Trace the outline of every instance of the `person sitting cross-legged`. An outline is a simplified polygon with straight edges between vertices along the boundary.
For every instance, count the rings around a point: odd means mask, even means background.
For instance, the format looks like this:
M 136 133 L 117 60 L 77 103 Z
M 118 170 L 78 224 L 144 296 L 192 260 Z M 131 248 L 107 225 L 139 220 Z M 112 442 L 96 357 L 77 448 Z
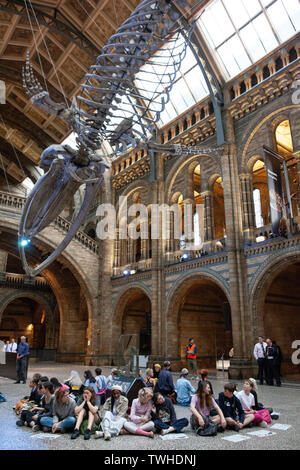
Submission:
M 172 402 L 169 398 L 165 397 L 160 393 L 156 393 L 154 396 L 152 409 L 151 414 L 151 418 L 154 424 L 155 428 L 160 434 L 164 435 L 173 432 L 180 432 L 183 428 L 188 426 L 188 422 L 187 418 L 177 419 L 174 407 Z
M 75 408 L 76 424 L 71 439 L 75 439 L 79 437 L 80 431 L 80 427 L 84 419 L 88 420 L 87 428 L 84 435 L 84 439 L 86 440 L 90 439 L 91 432 L 93 424 L 99 424 L 100 420 L 98 413 L 98 406 L 96 406 L 96 395 L 93 387 L 86 387 L 83 392 L 82 397 L 78 400 L 77 405 Z
M 237 396 L 234 394 L 235 390 L 234 384 L 230 383 L 224 385 L 224 392 L 220 392 L 218 402 L 223 413 L 227 423 L 227 427 L 232 429 L 238 432 L 241 429 L 249 425 L 254 419 L 254 414 L 248 414 L 245 416 L 241 403 Z
M 124 431 L 123 427 L 126 421 L 127 416 L 128 404 L 128 399 L 122 395 L 122 388 L 117 385 L 113 385 L 111 391 L 112 389 L 112 395 L 106 400 L 104 405 L 101 410 L 101 415 L 103 418 L 101 424 L 102 431 L 95 431 L 95 438 L 99 438 L 104 437 L 105 440 L 109 440 L 113 437 L 123 433 L 122 431 Z
M 52 431 L 50 432 L 55 433 L 59 431 L 62 433 L 73 430 L 76 423 L 76 419 L 74 415 L 74 412 L 76 404 L 74 399 L 70 397 L 69 392 L 69 387 L 64 384 L 55 392 L 55 398 L 53 406 L 53 417 L 47 416 L 40 419 L 40 424 L 43 428 L 44 432 Z
M 256 410 L 254 409 L 255 405 L 255 400 L 254 396 L 251 392 L 252 386 L 250 380 L 245 380 L 244 383 L 243 389 L 235 394 L 240 401 L 244 411 L 245 415 L 254 415 L 253 424 L 262 427 L 267 427 L 271 422 L 271 417 L 269 411 L 265 409 Z
M 198 389 L 192 399 L 190 408 L 192 413 L 190 422 L 192 429 L 205 428 L 205 422 L 204 417 L 212 420 L 214 424 L 218 425 L 217 431 L 222 433 L 225 429 L 227 424 L 222 410 L 218 405 L 211 393 L 210 386 L 208 382 L 204 381 L 200 381 L 198 385 Z M 216 409 L 217 415 L 210 417 L 210 413 L 212 409 Z
M 191 394 L 195 394 L 195 390 L 188 379 L 188 376 L 189 372 L 185 367 L 181 372 L 180 378 L 177 380 L 176 384 L 177 400 L 177 404 L 180 406 L 190 406 L 191 402 Z
M 153 393 L 151 388 L 141 388 L 138 393 L 138 398 L 133 400 L 130 414 L 129 419 L 124 425 L 125 430 L 129 433 L 152 438 L 154 437 L 153 431 L 154 429 L 154 424 L 151 420 L 151 416 L 152 404 Z

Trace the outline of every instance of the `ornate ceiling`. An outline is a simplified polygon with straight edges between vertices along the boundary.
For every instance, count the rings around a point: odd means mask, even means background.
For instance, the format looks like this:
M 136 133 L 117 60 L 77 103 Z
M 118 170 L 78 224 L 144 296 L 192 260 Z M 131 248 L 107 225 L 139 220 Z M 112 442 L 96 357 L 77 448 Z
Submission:
M 44 148 L 53 143 L 61 142 L 70 132 L 67 128 L 65 122 L 34 107 L 22 88 L 22 67 L 25 62 L 27 50 L 29 50 L 30 61 L 41 84 L 46 83 L 51 97 L 57 101 L 71 100 L 79 90 L 82 79 L 109 38 L 138 5 L 139 0 L 50 0 L 46 1 L 14 0 L 0 0 L 0 80 L 4 81 L 6 86 L 6 104 L 0 104 L 0 151 L 2 158 L 0 162 L 0 185 L 4 180 L 4 171 L 11 184 L 21 183 L 27 175 L 36 181 L 38 174 L 34 168 L 39 163 L 40 155 Z M 195 7 L 207 2 L 191 0 L 190 5 Z

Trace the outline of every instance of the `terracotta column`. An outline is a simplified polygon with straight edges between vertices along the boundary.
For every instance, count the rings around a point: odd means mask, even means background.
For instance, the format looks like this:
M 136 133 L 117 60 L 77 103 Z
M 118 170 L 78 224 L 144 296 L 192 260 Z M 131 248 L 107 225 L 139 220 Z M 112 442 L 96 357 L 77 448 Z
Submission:
M 253 238 L 253 231 L 255 228 L 255 213 L 253 199 L 252 175 L 248 174 L 241 174 L 240 177 L 241 186 L 242 204 L 243 219 L 243 223 L 245 242 L 252 242 Z
M 8 253 L 2 250 L 0 250 L 0 273 L 2 272 L 6 272 L 7 263 Z

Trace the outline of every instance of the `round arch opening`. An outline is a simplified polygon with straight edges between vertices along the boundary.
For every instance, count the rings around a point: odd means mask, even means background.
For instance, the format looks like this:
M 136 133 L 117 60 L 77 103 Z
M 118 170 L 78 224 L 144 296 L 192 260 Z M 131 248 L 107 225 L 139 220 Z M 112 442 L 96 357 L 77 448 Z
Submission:
M 222 289 L 212 280 L 203 278 L 187 281 L 180 290 L 173 303 L 175 314 L 177 317 L 178 339 L 178 346 L 179 354 L 182 364 L 186 364 L 186 347 L 190 338 L 193 338 L 197 347 L 197 358 L 198 368 L 205 368 L 216 369 L 216 362 L 224 354 L 224 359 L 228 359 L 230 351 L 233 345 L 231 317 L 231 309 L 227 297 Z
M 120 308 L 121 325 L 119 330 L 121 335 L 128 335 L 135 334 L 139 335 L 139 354 L 147 356 L 151 354 L 151 301 L 142 289 L 130 289 L 126 293 Z
M 262 322 L 264 336 L 273 340 L 280 347 L 282 355 L 281 371 L 281 375 L 285 377 L 298 375 L 300 378 L 300 365 L 292 363 L 292 357 L 294 350 L 291 346 L 295 340 L 300 340 L 300 298 L 299 289 L 300 267 L 300 260 L 289 265 L 279 272 L 272 281 L 264 294 L 260 308 L 260 315 Z
M 32 296 L 27 296 L 19 296 L 11 300 L 5 307 L 1 315 L 0 330 L 0 339 L 6 341 L 14 338 L 17 343 L 21 336 L 25 336 L 31 349 L 55 349 L 58 341 L 59 325 L 59 318 L 55 324 L 55 314 L 44 302 Z

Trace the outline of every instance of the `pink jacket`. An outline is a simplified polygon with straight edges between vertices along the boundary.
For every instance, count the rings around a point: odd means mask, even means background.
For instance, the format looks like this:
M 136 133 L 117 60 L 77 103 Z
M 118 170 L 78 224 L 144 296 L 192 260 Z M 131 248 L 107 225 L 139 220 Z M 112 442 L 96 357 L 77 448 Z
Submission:
M 150 416 L 152 408 L 152 400 L 151 400 L 147 403 L 144 405 L 141 404 L 138 398 L 133 400 L 131 408 L 130 419 L 133 423 L 139 424 L 142 416 L 146 416 L 150 418 Z

